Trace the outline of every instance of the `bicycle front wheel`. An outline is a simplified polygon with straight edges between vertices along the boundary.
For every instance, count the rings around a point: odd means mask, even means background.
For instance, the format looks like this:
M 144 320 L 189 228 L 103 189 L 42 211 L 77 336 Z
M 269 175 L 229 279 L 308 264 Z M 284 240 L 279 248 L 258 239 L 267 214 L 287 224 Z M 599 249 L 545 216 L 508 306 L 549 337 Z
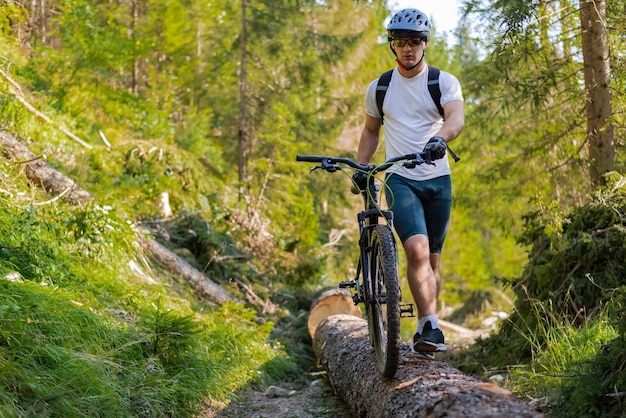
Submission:
M 370 335 L 375 352 L 378 365 L 383 375 L 390 378 L 394 376 L 397 370 L 400 353 L 400 306 L 401 294 L 397 266 L 397 250 L 391 229 L 386 225 L 376 225 L 372 232 L 370 264 L 369 268 L 370 286 L 368 317 L 368 323 L 370 327 Z

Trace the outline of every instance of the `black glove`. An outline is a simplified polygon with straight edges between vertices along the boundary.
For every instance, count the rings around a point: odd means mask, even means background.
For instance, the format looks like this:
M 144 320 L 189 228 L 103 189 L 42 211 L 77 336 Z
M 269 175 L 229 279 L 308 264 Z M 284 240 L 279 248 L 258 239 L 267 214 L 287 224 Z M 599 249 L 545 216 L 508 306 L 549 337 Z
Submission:
M 351 190 L 353 194 L 357 194 L 366 189 L 367 185 L 367 173 L 366 173 L 359 171 L 355 171 L 353 175 L 352 176 L 352 180 L 353 184 Z
M 446 142 L 442 137 L 434 136 L 429 141 L 425 146 L 424 151 L 430 151 L 431 157 L 432 160 L 436 160 L 444 158 L 447 148 Z

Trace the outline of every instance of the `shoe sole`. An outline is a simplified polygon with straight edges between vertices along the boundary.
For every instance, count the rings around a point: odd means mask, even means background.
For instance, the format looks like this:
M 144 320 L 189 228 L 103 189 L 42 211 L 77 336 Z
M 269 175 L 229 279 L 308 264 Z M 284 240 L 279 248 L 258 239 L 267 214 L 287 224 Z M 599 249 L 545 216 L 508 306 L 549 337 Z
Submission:
M 447 346 L 443 343 L 439 343 L 439 344 L 426 341 L 422 340 L 415 343 L 414 347 L 414 351 L 424 353 L 442 352 L 447 351 Z

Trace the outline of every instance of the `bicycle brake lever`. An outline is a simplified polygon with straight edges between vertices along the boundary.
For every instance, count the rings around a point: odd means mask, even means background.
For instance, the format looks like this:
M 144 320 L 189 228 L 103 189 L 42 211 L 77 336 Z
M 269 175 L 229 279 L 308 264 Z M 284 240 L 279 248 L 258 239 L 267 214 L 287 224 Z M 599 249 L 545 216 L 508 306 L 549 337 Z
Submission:
M 322 164 L 318 166 L 311 168 L 309 172 L 311 173 L 316 170 L 318 169 L 322 169 L 328 172 L 333 173 L 341 169 L 342 168 L 334 164 L 329 163 L 326 161 L 322 161 Z
M 333 173 L 339 170 L 341 170 L 341 167 L 337 166 L 336 164 L 332 163 L 327 159 L 326 159 L 322 161 L 322 165 L 317 168 L 322 168 L 328 172 Z

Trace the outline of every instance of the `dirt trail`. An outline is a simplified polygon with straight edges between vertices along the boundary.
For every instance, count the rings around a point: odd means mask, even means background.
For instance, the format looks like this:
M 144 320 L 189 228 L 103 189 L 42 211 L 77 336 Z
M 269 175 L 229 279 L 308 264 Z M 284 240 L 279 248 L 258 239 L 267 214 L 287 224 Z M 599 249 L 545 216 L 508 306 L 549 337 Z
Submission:
M 341 401 L 334 393 L 327 380 L 323 375 L 312 381 L 308 387 L 298 390 L 290 390 L 273 386 L 268 387 L 265 392 L 249 390 L 239 394 L 239 400 L 218 411 L 207 411 L 204 417 L 211 418 L 350 418 L 351 414 L 344 407 Z
M 279 387 L 271 386 L 262 391 L 248 389 L 238 394 L 239 399 L 226 406 L 210 408 L 202 416 L 208 418 L 348 418 L 352 417 L 349 411 L 343 404 L 342 400 L 334 394 L 333 390 L 323 371 L 311 376 L 311 382 L 308 387 L 297 389 L 292 389 L 287 386 Z M 450 355 L 457 353 L 470 343 L 476 335 L 485 334 L 488 330 L 472 331 L 459 327 L 454 331 L 453 326 L 445 330 Z

